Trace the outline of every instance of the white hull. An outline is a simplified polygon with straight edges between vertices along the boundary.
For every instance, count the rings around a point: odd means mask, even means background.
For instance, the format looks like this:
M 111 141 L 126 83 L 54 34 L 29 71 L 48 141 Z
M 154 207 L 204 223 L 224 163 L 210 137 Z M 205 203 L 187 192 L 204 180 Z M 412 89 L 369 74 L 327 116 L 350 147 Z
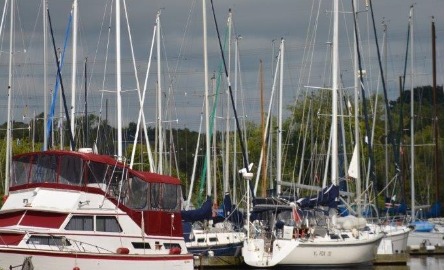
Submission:
M 430 222 L 434 224 L 435 224 L 434 229 L 430 232 L 416 232 L 414 231 L 410 233 L 408 240 L 408 245 L 410 246 L 414 245 L 414 246 L 423 244 L 433 246 L 444 246 L 444 231 L 443 218 L 433 218 L 428 220 Z
M 278 239 L 273 242 L 272 252 L 268 252 L 264 250 L 264 241 L 261 239 L 255 239 L 247 240 L 243 248 L 243 255 L 245 263 L 254 267 L 272 267 L 278 265 L 284 266 L 286 265 L 309 266 L 344 266 L 362 264 L 368 263 L 374 260 L 377 249 L 383 235 L 370 237 L 368 240 L 359 240 L 355 239 L 334 241 L 330 239 L 320 239 L 310 240 L 292 239 L 288 240 L 282 239 Z
M 408 238 L 408 246 L 413 246 L 425 244 L 426 245 L 437 246 L 435 245 L 444 246 L 444 235 L 443 231 L 439 232 L 434 231 L 432 232 L 411 232 Z
M 388 232 L 385 231 L 386 235 L 384 239 L 391 241 L 392 249 L 392 253 L 400 253 L 406 251 L 407 247 L 407 244 L 409 236 L 411 230 L 410 229 L 405 227 L 398 230 L 391 230 Z M 383 242 L 383 240 L 379 246 L 379 251 L 382 246 Z M 383 254 L 380 252 L 378 252 L 378 254 Z
M 124 264 L 126 269 L 176 269 L 180 270 L 185 269 L 193 269 L 193 259 L 190 259 L 190 256 L 179 255 L 175 256 L 169 255 L 164 257 L 157 255 L 135 255 L 113 254 L 83 253 L 64 252 L 5 248 L 0 248 L 0 269 L 9 269 L 10 266 L 15 266 L 22 265 L 27 257 L 31 257 L 31 263 L 35 270 L 60 270 L 61 268 L 68 269 L 73 269 L 77 266 L 79 269 L 110 270 L 122 270 Z M 22 269 L 20 266 L 18 269 Z
M 395 254 L 405 252 L 407 248 L 408 237 L 409 237 L 411 230 L 409 227 L 401 225 L 401 226 L 388 225 L 384 226 L 380 226 L 372 224 L 367 224 L 375 233 L 384 232 L 385 235 L 380 244 L 378 249 L 377 254 Z

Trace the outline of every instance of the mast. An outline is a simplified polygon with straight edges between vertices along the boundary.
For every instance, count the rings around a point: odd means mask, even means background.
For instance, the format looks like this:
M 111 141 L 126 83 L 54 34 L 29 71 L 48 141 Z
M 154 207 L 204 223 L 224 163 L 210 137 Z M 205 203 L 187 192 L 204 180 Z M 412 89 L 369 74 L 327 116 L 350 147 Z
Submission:
M 158 81 L 157 86 L 157 116 L 158 150 L 158 173 L 163 173 L 163 146 L 162 115 L 162 98 L 161 75 L 161 68 L 160 35 L 161 28 L 160 23 L 160 11 L 158 11 L 156 19 L 156 23 L 158 28 L 156 33 L 157 51 L 157 70 L 158 68 L 157 77 Z
M 72 47 L 73 52 L 72 53 L 72 63 L 71 92 L 72 90 L 71 97 L 71 122 L 70 124 L 71 132 L 73 135 L 73 140 L 75 137 L 75 110 L 76 88 L 76 69 L 77 47 L 77 39 L 78 17 L 78 0 L 74 0 L 73 5 L 73 21 L 72 30 L 73 34 Z M 73 150 L 75 149 L 70 149 Z
M 388 125 L 387 121 L 390 112 L 385 109 L 386 114 L 385 121 L 385 135 L 386 133 L 385 140 L 385 186 L 388 186 L 389 170 L 388 171 L 389 167 L 388 160 L 389 162 L 388 143 Z M 383 21 L 383 46 L 384 66 L 384 72 L 385 74 L 384 79 L 387 80 L 387 25 L 385 21 Z M 386 199 L 389 195 L 388 189 L 386 187 L 385 192 Z
M 11 151 L 11 131 L 12 127 L 11 118 L 11 106 L 12 84 L 12 70 L 13 58 L 14 32 L 13 34 L 14 28 L 14 0 L 11 0 L 10 13 L 10 32 L 9 55 L 9 60 L 8 83 L 8 95 L 7 126 L 6 156 L 5 171 L 6 169 L 5 178 L 5 195 L 9 194 L 10 171 Z
M 439 191 L 440 193 L 439 186 L 439 161 L 438 130 L 437 104 L 436 89 L 436 49 L 436 39 L 435 20 L 433 16 L 431 24 L 432 40 L 432 77 L 433 83 L 432 87 L 433 97 L 433 113 L 434 141 L 434 151 L 435 155 L 434 162 L 435 189 L 435 202 L 439 202 Z
M 48 88 L 47 79 L 47 28 L 47 0 L 42 0 L 43 26 L 43 86 L 44 108 L 44 113 L 43 117 L 44 127 L 44 136 L 43 151 L 46 151 L 48 148 L 48 141 L 47 112 L 47 92 Z
M 202 0 L 202 6 L 203 28 L 203 47 L 204 69 L 204 80 L 205 88 L 204 86 L 205 93 L 204 91 L 205 107 L 205 116 L 206 122 L 205 120 L 206 155 L 206 159 L 205 161 L 206 169 L 207 195 L 210 196 L 211 194 L 211 182 L 210 175 L 211 177 L 210 166 L 210 136 L 209 131 L 210 133 L 209 120 L 210 122 L 209 115 L 209 101 L 208 76 L 207 41 L 207 26 L 206 22 L 207 18 L 206 11 L 206 0 Z
M 233 140 L 233 168 L 232 175 L 233 183 L 232 202 L 235 203 L 237 202 L 236 193 L 236 183 L 238 171 L 237 168 L 237 137 L 234 132 Z M 237 108 L 237 102 L 236 104 L 238 88 L 238 80 L 237 82 L 238 76 L 238 49 L 239 41 L 242 37 L 238 34 L 235 39 L 235 46 L 234 50 L 235 50 L 234 56 L 235 60 L 234 67 L 235 72 L 234 73 L 234 93 L 235 99 L 234 97 L 235 102 L 234 107 Z M 233 124 L 233 130 L 236 131 L 236 118 Z
M 59 97 L 59 116 L 58 123 L 59 137 L 60 149 L 63 150 L 63 120 L 64 116 L 63 111 L 64 106 L 63 102 L 64 102 L 62 94 L 60 94 Z M 60 59 L 58 64 L 61 68 L 62 64 L 62 51 L 59 51 L 59 59 Z M 67 116 L 68 118 L 68 115 Z
M 358 37 L 355 36 L 358 31 L 354 31 L 354 70 L 358 73 L 354 77 L 354 120 L 355 126 L 354 124 L 355 134 L 355 143 L 354 154 L 356 154 L 355 158 L 356 158 L 355 168 L 352 169 L 356 171 L 356 188 L 357 204 L 358 210 L 357 208 L 357 213 L 361 214 L 361 180 L 360 155 L 360 139 L 359 116 L 358 118 L 359 110 L 359 86 L 360 88 L 359 81 L 359 76 L 362 76 L 362 72 L 359 68 L 358 60 L 357 47 L 358 45 L 356 41 Z M 353 11 L 356 17 L 358 16 L 357 9 L 358 11 L 357 4 L 357 0 L 354 0 L 354 9 Z
M 120 40 L 121 36 L 120 27 L 120 0 L 115 0 L 116 18 L 115 16 L 116 24 L 116 88 L 117 86 L 116 94 L 117 102 L 116 107 L 117 105 L 117 154 L 118 160 L 123 160 L 122 151 L 122 122 L 121 99 L 121 47 Z
M 264 113 L 264 109 L 263 80 L 263 63 L 261 59 L 260 60 L 260 95 L 261 117 L 261 122 L 262 138 L 265 138 L 266 134 L 265 127 Z M 266 197 L 267 182 L 266 181 L 266 159 L 264 158 L 262 159 L 261 160 L 261 182 L 262 192 L 261 197 Z M 267 141 L 263 140 L 261 145 L 262 149 L 261 153 L 265 153 L 266 149 L 266 142 Z
M 282 110 L 283 88 L 283 76 L 284 48 L 284 40 L 282 37 L 281 41 L 280 48 L 281 55 L 280 53 L 280 80 L 278 104 L 278 133 L 277 144 L 278 142 L 277 149 L 277 173 L 276 177 L 277 181 L 277 195 L 279 196 L 281 193 L 281 185 L 278 183 L 281 183 L 282 179 L 281 178 L 281 172 L 282 147 Z
M 87 89 L 87 58 L 85 58 L 84 67 L 84 97 L 85 115 L 85 127 L 84 129 L 85 135 L 84 147 L 89 147 L 89 131 L 88 114 Z
M 337 177 L 338 175 L 338 162 L 337 158 L 338 152 L 338 143 L 337 110 L 337 101 L 338 79 L 338 28 L 339 24 L 338 11 L 338 0 L 333 0 L 333 31 L 332 64 L 332 141 L 331 145 L 332 149 L 331 168 L 331 181 L 333 185 L 338 185 Z
M 226 124 L 225 147 L 225 154 L 224 175 L 224 195 L 229 191 L 229 161 L 230 139 L 230 94 L 228 88 L 226 91 Z M 231 40 L 232 22 L 232 13 L 230 8 L 229 10 L 229 14 L 227 23 L 228 29 L 229 44 L 228 45 L 228 71 L 230 77 L 231 67 L 231 44 L 232 38 Z
M 413 5 L 410 8 L 410 14 L 409 19 L 411 27 L 410 26 L 411 36 L 411 80 L 410 103 L 410 131 L 411 153 L 411 165 L 410 163 L 411 171 L 411 214 L 412 222 L 414 222 L 416 218 L 415 209 L 415 188 L 414 167 L 415 163 L 414 160 L 415 153 L 414 144 L 414 46 L 413 41 L 414 43 L 413 28 L 413 12 L 414 14 Z

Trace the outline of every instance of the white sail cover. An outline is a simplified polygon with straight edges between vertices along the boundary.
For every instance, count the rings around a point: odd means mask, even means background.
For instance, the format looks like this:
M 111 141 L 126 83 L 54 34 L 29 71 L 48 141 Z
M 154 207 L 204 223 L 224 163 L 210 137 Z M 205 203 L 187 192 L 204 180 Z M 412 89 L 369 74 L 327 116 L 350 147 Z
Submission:
M 349 177 L 355 178 L 356 179 L 358 178 L 358 174 L 357 169 L 359 161 L 358 152 L 358 144 L 356 144 L 354 148 L 353 157 L 352 155 L 351 161 L 349 165 L 348 172 Z

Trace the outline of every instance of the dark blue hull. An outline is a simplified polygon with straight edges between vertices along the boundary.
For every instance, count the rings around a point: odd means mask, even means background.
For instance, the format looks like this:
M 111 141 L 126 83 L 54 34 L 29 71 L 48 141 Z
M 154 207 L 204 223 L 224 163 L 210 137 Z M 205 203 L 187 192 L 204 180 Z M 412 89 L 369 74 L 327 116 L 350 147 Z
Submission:
M 218 245 L 203 247 L 188 247 L 187 250 L 194 255 L 209 255 L 209 251 L 213 252 L 213 256 L 241 256 L 241 249 L 243 245 L 242 241 L 241 243 L 222 245 Z

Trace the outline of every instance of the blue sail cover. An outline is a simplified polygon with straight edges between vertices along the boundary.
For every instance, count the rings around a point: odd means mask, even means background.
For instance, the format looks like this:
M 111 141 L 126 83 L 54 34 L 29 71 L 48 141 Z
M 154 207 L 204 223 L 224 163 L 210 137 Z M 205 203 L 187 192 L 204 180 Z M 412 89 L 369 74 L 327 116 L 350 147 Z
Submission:
M 327 206 L 330 208 L 337 208 L 338 204 L 339 191 L 339 187 L 335 185 L 332 184 L 328 187 L 326 187 L 319 191 L 317 196 L 307 197 L 301 198 L 296 201 L 299 206 L 303 208 L 309 208 L 314 207 L 319 205 L 322 206 Z
M 193 222 L 202 220 L 211 219 L 212 217 L 212 201 L 210 196 L 208 196 L 206 201 L 204 202 L 200 208 L 192 210 L 185 210 L 181 211 L 181 214 L 183 221 L 188 222 Z
M 236 209 L 235 205 L 232 205 L 230 194 L 226 193 L 223 200 L 223 206 L 222 204 L 224 214 L 222 215 L 234 225 L 235 229 L 239 229 L 243 227 L 243 221 L 244 221 L 242 213 Z

